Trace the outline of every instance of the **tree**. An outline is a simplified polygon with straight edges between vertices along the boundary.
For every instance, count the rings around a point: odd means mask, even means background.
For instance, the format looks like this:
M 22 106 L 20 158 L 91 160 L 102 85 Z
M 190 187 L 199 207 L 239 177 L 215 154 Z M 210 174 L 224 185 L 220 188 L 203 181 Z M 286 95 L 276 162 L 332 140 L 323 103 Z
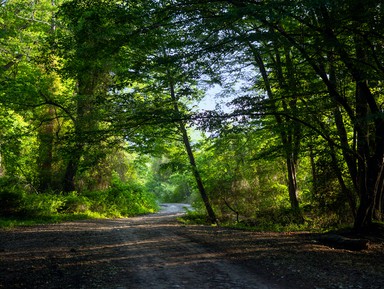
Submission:
M 97 132 L 100 127 L 99 117 L 101 100 L 107 97 L 112 78 L 113 67 L 120 48 L 124 45 L 120 35 L 126 31 L 118 26 L 123 8 L 113 2 L 97 1 L 69 1 L 62 5 L 59 14 L 62 25 L 67 25 L 60 32 L 58 46 L 61 52 L 61 56 L 64 61 L 63 72 L 76 82 L 75 101 L 75 110 L 71 112 L 71 118 L 73 122 L 73 130 L 70 135 L 70 141 L 66 168 L 63 183 L 63 188 L 65 192 L 75 191 L 75 178 L 82 159 L 91 145 L 101 143 Z
M 195 99 L 200 96 L 196 86 L 196 80 L 199 76 L 199 64 L 193 61 L 193 39 L 186 34 L 182 34 L 177 25 L 179 21 L 178 16 L 169 14 L 168 7 L 162 3 L 149 2 L 150 6 L 154 12 L 149 19 L 147 14 L 141 20 L 153 30 L 135 36 L 136 43 L 131 45 L 124 50 L 125 56 L 125 63 L 129 63 L 132 73 L 126 66 L 117 72 L 117 76 L 124 80 L 131 73 L 132 84 L 128 87 L 120 86 L 120 105 L 125 104 L 121 109 L 121 120 L 120 125 L 125 125 L 125 135 L 134 143 L 141 139 L 134 135 L 130 135 L 129 126 L 137 126 L 133 123 L 140 123 L 139 128 L 147 144 L 156 134 L 156 138 L 167 137 L 172 133 L 171 137 L 180 139 L 184 145 L 197 186 L 204 203 L 211 222 L 216 223 L 216 217 L 212 208 L 199 171 L 196 163 L 194 154 L 187 130 L 188 110 L 182 98 L 186 101 Z M 152 129 L 142 129 L 148 125 L 152 125 Z M 126 89 L 130 92 L 122 92 Z M 159 142 L 155 140 L 154 144 Z
M 54 115 L 47 116 L 49 112 L 53 113 L 52 108 L 47 109 L 45 99 L 44 90 L 52 92 L 49 88 L 56 86 L 57 78 L 44 64 L 48 61 L 41 52 L 45 50 L 46 38 L 50 35 L 53 29 L 52 14 L 55 9 L 53 1 L 43 1 L 26 3 L 22 1 L 12 0 L 5 3 L 0 7 L 3 19 L 1 50 L 2 48 L 4 58 L 0 60 L 5 63 L 1 72 L 0 81 L 2 100 L 5 110 L 11 111 L 29 125 L 24 133 L 19 132 L 14 138 L 24 142 L 27 134 L 35 138 L 34 128 L 38 131 L 38 138 L 40 157 L 36 158 L 35 154 L 38 150 L 24 150 L 23 154 L 28 154 L 29 161 L 28 170 L 30 175 L 28 182 L 37 189 L 46 189 L 50 183 L 52 152 L 53 128 L 52 124 Z M 21 174 L 25 176 L 27 170 L 23 168 Z M 46 127 L 47 122 L 51 123 Z
M 266 29 L 277 31 L 281 38 L 289 42 L 319 77 L 328 91 L 329 96 L 343 111 L 338 117 L 345 114 L 356 132 L 356 149 L 346 146 L 345 136 L 341 126 L 339 126 L 339 139 L 334 141 L 340 145 L 343 152 L 344 160 L 349 166 L 350 177 L 360 198 L 360 202 L 355 222 L 355 230 L 361 230 L 370 225 L 377 200 L 381 199 L 383 188 L 383 119 L 380 114 L 380 93 L 372 92 L 381 90 L 381 82 L 377 76 L 382 74 L 381 53 L 377 50 L 381 37 L 376 31 L 380 31 L 381 25 L 372 15 L 380 15 L 380 5 L 375 1 L 368 2 L 354 1 L 350 3 L 342 3 L 338 1 L 328 5 L 307 1 L 291 3 L 286 2 L 278 3 L 249 3 L 245 1 L 228 2 L 243 16 L 247 16 Z M 331 78 L 334 74 L 332 72 L 332 62 L 337 60 L 340 64 L 339 68 L 352 77 L 356 87 L 356 93 L 349 95 L 344 94 Z M 350 138 L 349 143 L 355 142 Z
M 226 63 L 226 69 L 230 70 L 234 68 L 240 70 L 244 67 L 248 74 L 250 65 L 254 66 L 256 71 L 261 74 L 262 85 L 258 79 L 248 86 L 257 86 L 256 90 L 248 89 L 243 97 L 237 97 L 235 101 L 236 107 L 233 114 L 238 115 L 243 114 L 262 113 L 258 109 L 262 109 L 264 113 L 273 114 L 279 127 L 278 131 L 281 137 L 282 147 L 286 160 L 287 171 L 288 189 L 292 209 L 299 213 L 298 188 L 296 179 L 298 156 L 300 147 L 302 126 L 288 117 L 283 115 L 297 110 L 298 96 L 301 93 L 299 83 L 295 76 L 294 67 L 295 63 L 289 50 L 289 44 L 278 40 L 273 31 L 269 31 L 268 35 L 251 22 L 243 21 L 237 21 L 235 13 L 228 12 L 229 16 L 220 17 L 220 9 L 208 7 L 200 16 L 205 27 L 207 18 L 212 19 L 216 27 L 201 28 L 207 36 L 201 37 L 204 41 L 202 51 L 209 50 L 213 54 L 223 58 Z M 266 96 L 260 96 L 260 89 L 266 91 Z M 225 55 L 237 55 L 233 60 Z M 272 73 L 268 72 L 267 66 L 272 69 Z M 233 73 L 239 75 L 238 70 Z M 261 102 L 266 104 L 261 107 Z
M 255 114 L 260 116 L 271 113 L 288 123 L 293 120 L 320 134 L 333 149 L 329 151 L 332 157 L 332 167 L 337 173 L 342 192 L 349 196 L 351 208 L 354 212 L 353 195 L 358 194 L 360 203 L 355 220 L 355 229 L 360 230 L 370 225 L 375 208 L 378 213 L 382 202 L 383 174 L 383 148 L 383 119 L 380 112 L 381 94 L 381 83 L 379 75 L 382 75 L 382 54 L 378 48 L 381 44 L 382 12 L 381 5 L 376 1 L 365 2 L 357 1 L 346 3 L 339 1 L 329 3 L 306 1 L 292 3 L 288 1 L 220 1 L 180 1 L 178 8 L 207 27 L 204 41 L 222 53 L 218 48 L 228 43 L 229 52 L 236 51 L 241 44 L 245 46 L 253 44 L 256 63 L 262 69 L 264 65 L 270 76 L 274 75 L 274 83 L 279 85 L 279 96 L 290 96 L 284 107 L 284 98 L 276 111 L 265 111 L 266 104 L 256 106 L 255 109 L 262 109 Z M 311 86 L 314 82 L 317 89 L 316 95 L 320 96 L 327 92 L 327 98 L 317 102 L 333 114 L 332 135 L 325 131 L 328 125 L 319 112 L 314 122 L 304 115 L 306 110 L 315 111 L 310 95 L 304 95 L 295 100 L 297 85 L 306 79 Z M 297 135 L 296 140 L 301 140 L 300 133 L 286 134 L 300 126 L 292 125 L 284 130 L 282 134 Z M 344 180 L 343 172 L 346 166 L 352 186 L 352 191 Z M 342 167 L 338 163 L 338 155 L 340 151 L 343 158 Z M 312 81 L 308 81 L 308 75 L 316 75 Z M 288 72 L 286 79 L 282 78 L 284 71 Z M 269 59 L 268 66 L 261 62 Z M 355 85 L 355 91 L 349 89 L 351 85 Z M 247 113 L 255 115 L 254 110 Z M 306 67 L 301 72 L 299 67 Z M 219 33 L 208 33 L 213 30 Z M 232 36 L 234 31 L 238 37 Z M 347 77 L 353 78 L 352 83 Z M 279 51 L 280 56 L 274 52 Z

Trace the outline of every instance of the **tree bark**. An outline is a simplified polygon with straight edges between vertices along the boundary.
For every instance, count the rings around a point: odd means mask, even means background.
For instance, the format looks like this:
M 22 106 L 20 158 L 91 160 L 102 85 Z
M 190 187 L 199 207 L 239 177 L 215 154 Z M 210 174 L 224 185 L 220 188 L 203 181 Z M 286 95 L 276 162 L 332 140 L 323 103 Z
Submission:
M 296 166 L 295 162 L 292 158 L 288 157 L 287 157 L 286 161 L 287 167 L 288 178 L 289 192 L 289 196 L 292 210 L 299 210 L 298 192 L 296 174 L 297 176 L 296 170 Z
M 39 191 L 43 192 L 47 191 L 52 188 L 52 173 L 53 151 L 54 129 L 54 116 L 53 118 L 54 111 L 52 107 L 49 107 L 46 116 L 47 120 L 45 120 L 39 130 L 39 138 L 40 142 L 39 147 Z
M 193 152 L 190 143 L 188 135 L 184 124 L 180 122 L 179 127 L 179 128 L 182 134 L 183 140 L 184 145 L 186 149 L 193 174 L 199 191 L 203 201 L 210 220 L 212 224 L 218 224 L 218 221 L 212 207 L 208 196 L 206 192 L 205 187 L 201 178 L 201 176 L 196 164 Z
M 94 121 L 91 116 L 93 106 L 92 104 L 98 79 L 90 73 L 90 77 L 80 77 L 78 82 L 77 103 L 77 115 L 74 121 L 73 145 L 72 145 L 68 155 L 68 160 L 63 181 L 63 190 L 68 193 L 76 190 L 75 182 L 75 178 L 83 155 L 86 142 L 86 135 L 93 126 L 92 122 Z
M 382 209 L 377 201 L 382 199 L 383 190 L 384 168 L 384 119 L 381 114 L 381 111 L 368 85 L 368 81 L 365 76 L 365 72 L 355 65 L 349 64 L 356 82 L 356 112 L 358 123 L 356 124 L 358 137 L 357 142 L 357 151 L 359 156 L 358 167 L 359 176 L 358 177 L 359 182 L 360 204 L 354 226 L 355 230 L 360 231 L 371 225 L 373 220 L 374 216 L 381 216 L 382 212 L 378 211 L 375 215 L 374 213 L 377 208 Z M 366 61 L 366 53 L 363 48 L 364 39 L 356 35 L 355 40 L 357 58 Z
M 67 193 L 71 192 L 76 191 L 75 180 L 81 157 L 80 150 L 79 148 L 78 151 L 74 152 L 73 156 L 69 159 L 66 169 L 64 178 L 63 189 L 64 192 Z

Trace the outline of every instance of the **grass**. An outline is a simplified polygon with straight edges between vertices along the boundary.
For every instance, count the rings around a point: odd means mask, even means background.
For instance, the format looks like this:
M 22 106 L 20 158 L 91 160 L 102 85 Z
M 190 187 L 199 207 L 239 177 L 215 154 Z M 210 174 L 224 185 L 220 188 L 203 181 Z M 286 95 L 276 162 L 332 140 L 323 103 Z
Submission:
M 12 228 L 20 226 L 27 226 L 39 224 L 56 223 L 83 219 L 102 218 L 112 218 L 129 217 L 143 214 L 152 213 L 158 210 L 158 205 L 153 195 L 145 191 L 142 186 L 135 184 L 128 184 L 117 181 L 108 190 L 102 191 L 81 193 L 73 192 L 68 194 L 56 193 L 35 194 L 27 193 L 21 190 L 1 188 L 0 193 L 0 228 Z
M 331 230 L 343 228 L 351 226 L 351 223 L 341 222 L 337 214 L 332 213 L 315 214 L 311 212 L 304 212 L 300 215 L 288 208 L 283 208 L 279 209 L 271 209 L 257 212 L 255 216 L 251 218 L 243 218 L 238 222 L 230 216 L 221 216 L 220 221 L 220 225 L 224 227 L 243 230 L 262 232 L 298 232 L 302 231 L 319 232 L 325 232 Z M 182 224 L 210 225 L 209 219 L 203 210 L 199 210 L 195 211 L 186 211 L 188 213 L 178 219 Z
M 36 217 L 38 216 L 28 218 L 12 217 L 6 217 L 0 218 L 0 228 L 7 229 L 15 228 L 16 227 L 29 226 L 47 224 L 51 224 L 63 222 L 95 218 L 104 218 L 100 215 L 86 214 L 53 214 L 48 216 L 44 216 Z

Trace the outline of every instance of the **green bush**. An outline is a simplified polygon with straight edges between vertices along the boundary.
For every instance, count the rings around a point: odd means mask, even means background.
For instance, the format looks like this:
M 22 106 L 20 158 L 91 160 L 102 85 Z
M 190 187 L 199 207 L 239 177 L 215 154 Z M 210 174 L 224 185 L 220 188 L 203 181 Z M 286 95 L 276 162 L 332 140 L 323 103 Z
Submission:
M 24 196 L 24 192 L 17 192 L 5 189 L 0 191 L 0 217 L 14 217 L 19 216 L 23 214 Z
M 62 206 L 64 202 L 64 198 L 62 196 L 51 194 L 41 194 L 27 193 L 23 191 L 10 191 L 4 190 L 0 192 L 0 217 L 5 218 L 14 218 L 23 219 L 43 217 L 49 216 L 57 213 Z
M 121 182 L 118 178 L 114 178 L 111 186 L 109 190 L 107 190 L 107 196 L 105 199 L 105 204 L 112 208 L 121 213 L 122 216 L 131 216 L 148 213 L 151 213 L 157 210 L 157 204 L 154 196 L 145 190 L 144 186 L 136 183 L 125 183 Z
M 23 208 L 25 199 L 25 194 L 21 186 L 16 178 L 8 177 L 0 177 L 0 217 L 7 217 L 11 216 L 15 217 L 23 215 L 25 213 Z
M 84 213 L 88 211 L 91 206 L 92 201 L 87 198 L 87 197 L 79 195 L 75 192 L 72 192 L 63 198 L 63 204 L 60 206 L 59 211 L 66 213 Z
M 24 209 L 28 212 L 27 217 L 45 217 L 53 215 L 58 213 L 62 208 L 65 201 L 65 197 L 61 195 L 57 194 L 49 193 L 43 194 L 26 194 L 25 196 Z
M 25 225 L 26 224 L 53 222 L 85 218 L 120 217 L 126 217 L 155 212 L 158 208 L 154 195 L 147 192 L 144 187 L 136 183 L 123 183 L 118 178 L 114 178 L 112 185 L 108 190 L 102 191 L 89 192 L 81 194 L 74 192 L 68 194 L 46 193 L 42 194 L 28 193 L 16 186 L 3 187 L 0 191 L 0 226 L 13 226 L 17 223 Z
M 197 225 L 205 224 L 209 224 L 211 223 L 209 218 L 208 215 L 204 212 L 199 211 L 195 211 L 187 210 L 186 214 L 179 218 L 179 221 L 185 224 L 199 224 Z

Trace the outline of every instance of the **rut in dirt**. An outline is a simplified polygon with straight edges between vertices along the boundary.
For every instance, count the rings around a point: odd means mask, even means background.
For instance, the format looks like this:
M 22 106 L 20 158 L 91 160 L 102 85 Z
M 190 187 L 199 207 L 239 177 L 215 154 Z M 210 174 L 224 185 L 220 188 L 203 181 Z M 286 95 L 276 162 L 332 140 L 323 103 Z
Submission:
M 242 289 L 265 288 L 276 289 L 281 287 L 266 281 L 240 264 L 232 262 L 225 255 L 203 244 L 197 243 L 184 232 L 183 226 L 175 220 L 183 211 L 184 204 L 163 204 L 160 213 L 128 219 L 104 220 L 89 220 L 52 225 L 18 229 L 0 232 L 1 241 L 0 248 L 0 288 L 37 288 L 41 289 L 64 288 L 148 289 L 197 288 Z

